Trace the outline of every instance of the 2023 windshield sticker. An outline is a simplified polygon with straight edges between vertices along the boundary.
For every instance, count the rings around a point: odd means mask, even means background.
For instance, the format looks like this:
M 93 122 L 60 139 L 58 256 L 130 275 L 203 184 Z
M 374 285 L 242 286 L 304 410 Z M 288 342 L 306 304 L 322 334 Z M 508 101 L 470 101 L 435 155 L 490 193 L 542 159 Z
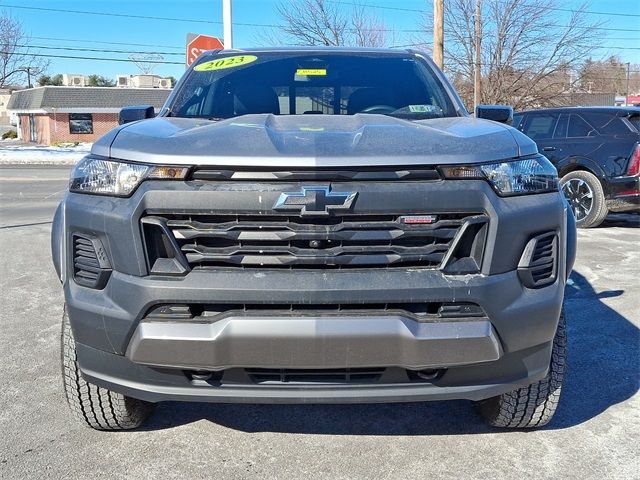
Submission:
M 233 68 L 248 64 L 256 61 L 258 57 L 253 55 L 242 55 L 238 56 L 232 56 L 204 62 L 195 66 L 194 71 L 203 72 Z

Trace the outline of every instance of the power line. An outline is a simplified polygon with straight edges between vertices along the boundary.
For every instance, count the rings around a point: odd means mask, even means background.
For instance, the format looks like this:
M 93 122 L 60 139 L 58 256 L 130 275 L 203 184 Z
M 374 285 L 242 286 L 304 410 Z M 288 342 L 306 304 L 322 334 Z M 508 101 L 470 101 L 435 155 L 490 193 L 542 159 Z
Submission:
M 18 5 L 0 4 L 4 8 L 10 8 L 61 13 L 81 14 L 88 15 L 114 17 L 144 19 L 149 20 L 172 21 L 211 24 L 218 24 L 223 25 L 222 21 L 196 19 L 188 18 L 175 18 L 139 15 L 122 14 L 110 12 L 101 12 L 78 10 L 60 9 L 41 7 L 22 6 Z M 283 28 L 285 25 L 269 24 L 234 22 L 234 26 L 258 27 L 265 28 Z M 371 29 L 377 31 L 418 33 L 424 31 L 419 29 L 404 29 Z
M 406 12 L 419 13 L 424 13 L 425 9 L 415 9 L 399 7 L 393 7 L 374 4 L 365 4 L 340 0 L 325 0 L 329 3 L 354 6 L 357 7 L 364 7 Z M 575 13 L 581 12 L 583 13 L 595 15 L 615 16 L 634 17 L 640 17 L 640 14 L 596 11 L 585 10 L 554 7 L 546 7 L 547 10 L 568 12 Z
M 87 60 L 106 61 L 121 62 L 134 63 L 132 59 L 111 58 L 97 57 L 77 56 L 61 55 L 45 54 L 29 53 L 29 56 L 35 57 L 52 58 L 74 59 L 77 60 Z M 161 61 L 159 60 L 149 60 L 145 63 L 158 64 L 180 65 L 184 66 L 184 62 Z M 9 55 L 15 52 L 1 51 L 0 50 L 0 54 L 5 55 Z
M 124 14 L 109 12 L 102 12 L 78 10 L 62 9 L 16 5 L 2 4 L 0 5 L 4 8 L 9 8 L 29 10 L 79 14 L 116 17 L 125 18 L 130 18 L 167 21 L 176 22 L 184 22 L 210 24 L 223 24 L 222 21 L 207 20 L 188 18 L 176 18 L 152 16 L 142 15 Z M 281 25 L 266 24 L 246 23 L 234 22 L 234 26 L 265 27 L 281 28 Z
M 146 51 L 121 50 L 89 48 L 79 47 L 57 46 L 30 45 L 24 44 L 21 45 L 17 44 L 11 45 L 4 45 L 5 48 L 9 47 L 22 48 L 30 48 L 41 49 L 56 50 L 79 51 L 107 53 L 136 54 L 150 54 L 161 55 L 182 56 L 186 55 L 184 53 L 172 52 Z
M 573 26 L 557 24 L 547 24 L 547 26 L 558 27 L 564 28 L 565 27 L 569 27 L 587 30 L 615 31 L 622 32 L 633 32 L 635 33 L 640 32 L 640 29 L 631 29 L 611 28 L 607 27 L 585 26 Z
M 396 11 L 424 13 L 425 10 L 416 9 L 400 7 L 394 7 L 372 4 L 366 4 L 336 0 L 325 0 L 329 3 L 359 7 L 363 7 L 380 9 Z
M 185 22 L 209 24 L 217 24 L 222 25 L 223 21 L 208 20 L 188 18 L 175 18 L 140 15 L 133 15 L 108 12 L 102 12 L 78 10 L 61 9 L 4 4 L 0 4 L 4 8 L 8 8 L 65 13 L 112 17 L 129 18 L 178 22 Z M 272 24 L 233 22 L 234 26 L 258 27 L 265 28 L 281 28 L 285 27 L 284 25 Z M 418 33 L 424 30 L 418 29 L 371 29 L 376 31 Z
M 389 48 L 402 48 L 406 47 L 426 45 L 430 45 L 432 42 L 426 40 L 419 43 L 414 43 L 403 45 L 395 45 Z M 640 38 L 606 37 L 605 36 L 605 40 L 610 41 L 608 40 L 625 41 L 630 41 L 634 42 L 636 41 L 640 41 Z M 621 48 L 635 48 L 633 47 L 618 47 Z
M 614 31 L 619 32 L 629 32 L 636 33 L 640 32 L 640 29 L 634 29 L 612 28 L 607 27 L 587 26 L 574 26 L 558 24 L 546 24 L 545 27 L 573 28 L 577 29 L 586 30 Z M 398 32 L 421 33 L 425 32 L 425 29 L 371 29 L 375 31 Z
M 51 37 L 34 36 L 30 36 L 29 39 L 64 41 L 87 43 L 103 44 L 108 45 L 121 45 L 125 46 L 165 48 L 184 50 L 184 47 L 180 47 L 169 45 L 146 44 L 125 42 L 102 41 L 82 39 Z
M 112 58 L 98 57 L 78 56 L 62 55 L 44 54 L 30 53 L 29 55 L 34 57 L 53 58 L 71 59 L 80 60 L 104 61 L 119 62 L 134 63 L 132 59 Z M 155 60 L 149 60 L 145 63 L 156 64 L 179 65 L 184 65 L 184 62 L 179 62 Z M 0 51 L 0 54 L 10 54 L 14 52 Z M 628 73 L 640 73 L 640 70 L 632 70 Z M 608 77 L 595 77 L 593 78 L 606 79 Z M 614 80 L 618 78 L 610 78 Z
M 184 50 L 184 46 L 177 47 L 179 46 L 152 44 L 137 43 L 123 42 L 104 41 L 68 38 L 33 36 L 29 36 L 30 39 L 61 41 L 110 45 L 118 45 L 134 47 L 144 47 L 167 48 L 179 50 Z M 403 45 L 395 45 L 389 48 L 401 48 L 425 45 L 430 45 L 432 42 L 425 41 L 421 43 L 415 43 Z M 606 37 L 606 40 L 625 41 L 640 41 L 640 38 L 618 37 Z M 176 55 L 179 53 L 149 52 L 126 52 L 129 53 L 159 53 L 169 55 Z M 183 55 L 183 51 L 178 54 Z
M 151 20 L 188 22 L 210 24 L 221 24 L 224 23 L 220 21 L 184 18 L 176 18 L 136 15 L 122 14 L 110 12 L 101 12 L 77 10 L 60 9 L 2 4 L 3 8 L 10 8 L 63 13 L 83 14 L 88 15 L 144 19 Z M 630 32 L 640 32 L 640 29 L 630 29 L 586 26 L 584 27 L 573 27 L 575 28 L 607 31 Z M 235 26 L 259 27 L 270 28 L 283 28 L 284 25 L 234 22 Z M 414 33 L 422 33 L 425 29 L 371 29 L 375 31 L 393 32 Z M 553 24 L 547 26 L 562 27 L 567 27 L 567 25 Z M 374 8 L 379 8 L 372 5 L 363 5 Z M 399 7 L 386 7 L 389 8 L 401 8 Z M 421 10 L 415 10 L 419 12 L 424 12 Z
M 172 52 L 148 51 L 122 50 L 116 49 L 104 49 L 79 47 L 57 46 L 31 45 L 21 44 L 9 45 L 13 48 L 29 48 L 50 50 L 91 52 L 100 53 L 138 54 L 162 55 L 173 56 L 182 56 L 184 53 Z M 640 50 L 640 47 L 607 46 L 585 45 L 578 45 L 579 47 L 606 50 Z M 400 48 L 419 47 L 427 45 L 431 45 L 427 42 L 423 42 L 419 43 L 416 43 L 400 45 L 394 45 L 389 48 Z M 5 48 L 10 47 L 5 44 Z
M 549 10 L 569 12 L 572 13 L 584 13 L 594 15 L 614 16 L 631 17 L 640 17 L 640 14 L 627 13 L 607 12 L 603 12 L 595 11 L 570 9 L 554 7 L 555 8 L 548 8 Z
M 581 47 L 597 49 L 606 50 L 640 50 L 640 47 L 630 47 L 610 46 L 606 46 L 584 45 L 578 45 Z
M 34 57 L 57 58 L 84 60 L 107 61 L 132 63 L 134 62 L 130 59 L 108 58 L 79 56 L 51 55 L 45 54 L 29 54 Z M 159 61 L 150 60 L 145 63 L 159 64 L 180 65 L 184 65 L 184 62 Z M 618 80 L 624 77 L 589 77 L 595 80 Z M 630 70 L 629 73 L 640 73 L 640 70 Z M 0 51 L 0 54 L 7 54 L 12 52 Z M 622 73 L 626 73 L 626 71 Z
M 585 45 L 577 45 L 578 47 L 587 48 L 606 50 L 640 50 L 640 47 L 633 47 L 611 46 L 607 46 Z M 400 48 L 419 47 L 427 45 L 431 45 L 430 42 L 423 42 L 419 43 L 416 43 L 400 45 L 394 45 L 388 48 Z
M 86 15 L 105 16 L 129 18 L 148 19 L 179 22 L 206 23 L 206 24 L 213 23 L 223 23 L 221 22 L 214 22 L 206 20 L 198 19 L 171 18 L 165 17 L 159 17 L 139 15 L 120 14 L 116 13 L 98 12 L 74 10 L 39 7 L 15 5 L 3 4 L 2 7 L 7 8 L 20 9 L 36 11 L 42 11 L 62 13 L 84 14 Z

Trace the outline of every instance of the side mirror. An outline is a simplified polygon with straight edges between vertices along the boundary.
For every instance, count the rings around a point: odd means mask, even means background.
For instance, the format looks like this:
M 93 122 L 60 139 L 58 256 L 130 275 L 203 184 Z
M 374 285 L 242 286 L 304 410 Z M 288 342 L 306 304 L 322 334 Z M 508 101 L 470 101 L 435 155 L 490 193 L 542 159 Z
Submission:
M 476 107 L 475 114 L 476 118 L 481 118 L 511 125 L 513 122 L 513 107 L 502 105 L 480 105 Z
M 147 105 L 143 105 L 139 106 L 130 106 L 122 108 L 119 113 L 119 121 L 118 119 L 120 125 L 136 121 L 155 117 L 155 110 L 153 106 Z

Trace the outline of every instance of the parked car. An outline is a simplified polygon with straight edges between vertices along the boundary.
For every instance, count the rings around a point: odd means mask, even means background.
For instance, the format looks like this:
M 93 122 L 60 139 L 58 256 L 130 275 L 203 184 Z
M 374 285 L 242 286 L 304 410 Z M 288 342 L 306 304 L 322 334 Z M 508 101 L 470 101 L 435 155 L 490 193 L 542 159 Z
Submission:
M 640 212 L 640 107 L 571 107 L 523 111 L 515 114 L 513 125 L 535 141 L 539 149 L 558 169 L 562 189 L 573 210 L 578 227 L 586 228 L 599 226 L 609 212 Z
M 556 168 L 538 152 L 534 141 L 509 126 L 514 111 L 500 106 L 478 108 L 477 118 L 470 117 L 449 82 L 426 55 L 410 50 L 314 48 L 211 51 L 202 55 L 184 75 L 156 119 L 149 107 L 133 107 L 121 111 L 122 125 L 104 136 L 72 171 L 69 191 L 57 210 L 52 229 L 52 253 L 66 301 L 62 327 L 63 384 L 70 407 L 82 422 L 96 429 L 114 430 L 138 427 L 150 413 L 154 402 L 168 400 L 259 403 L 341 403 L 473 399 L 490 424 L 505 427 L 537 427 L 548 423 L 556 410 L 563 380 L 566 350 L 566 329 L 562 310 L 564 287 L 575 257 L 576 224 L 559 189 Z

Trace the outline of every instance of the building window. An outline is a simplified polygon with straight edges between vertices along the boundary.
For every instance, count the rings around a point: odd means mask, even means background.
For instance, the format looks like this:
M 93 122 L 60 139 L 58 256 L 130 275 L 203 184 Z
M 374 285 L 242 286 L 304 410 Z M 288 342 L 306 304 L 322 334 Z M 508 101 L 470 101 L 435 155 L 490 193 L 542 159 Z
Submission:
M 69 116 L 69 130 L 71 134 L 93 134 L 93 123 L 92 114 L 78 114 L 71 113 Z

